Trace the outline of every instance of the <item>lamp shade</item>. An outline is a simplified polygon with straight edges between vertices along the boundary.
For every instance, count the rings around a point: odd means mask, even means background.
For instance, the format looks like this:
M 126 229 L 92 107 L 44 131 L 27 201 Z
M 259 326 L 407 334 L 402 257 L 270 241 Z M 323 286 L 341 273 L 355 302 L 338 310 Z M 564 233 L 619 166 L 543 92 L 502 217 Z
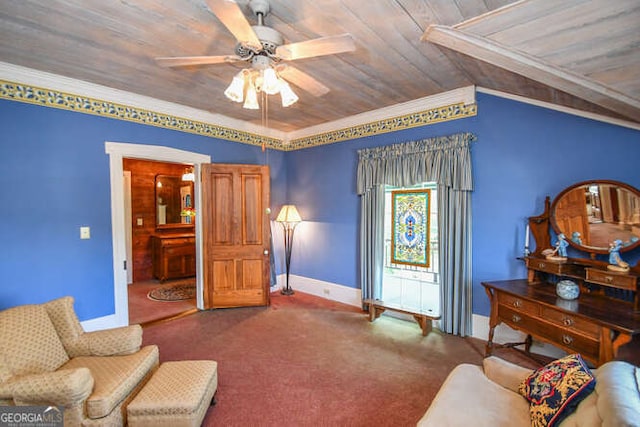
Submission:
M 280 91 L 282 103 L 282 107 L 287 107 L 295 103 L 299 99 L 297 95 L 292 90 L 288 83 L 281 79 L 280 81 L 281 83 Z
M 193 168 L 190 168 L 183 173 L 182 177 L 182 181 L 189 181 L 193 182 L 195 181 L 195 177 Z
M 283 205 L 276 219 L 276 222 L 287 223 L 298 223 L 302 221 L 302 220 L 295 205 Z
M 277 94 L 280 90 L 280 82 L 278 78 L 274 69 L 270 67 L 265 69 L 262 73 L 263 79 L 262 89 L 266 94 L 271 95 Z
M 251 82 L 247 90 L 245 101 L 243 105 L 243 108 L 250 109 L 259 109 L 259 106 L 257 98 L 257 94 L 255 86 Z
M 224 93 L 226 97 L 235 102 L 242 102 L 244 95 L 244 90 L 245 82 L 243 72 L 244 74 L 244 70 L 233 77 L 233 79 L 231 83 Z

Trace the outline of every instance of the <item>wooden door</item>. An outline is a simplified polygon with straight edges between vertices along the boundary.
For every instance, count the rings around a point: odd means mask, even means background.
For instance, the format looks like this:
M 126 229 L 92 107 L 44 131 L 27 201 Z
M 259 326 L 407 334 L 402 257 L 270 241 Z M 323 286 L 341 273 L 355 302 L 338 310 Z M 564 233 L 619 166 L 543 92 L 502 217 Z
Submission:
M 582 245 L 591 245 L 590 237 L 589 222 L 586 201 L 586 194 L 587 188 L 580 186 L 563 195 L 555 209 L 555 220 L 558 228 L 564 232 L 567 240 L 572 240 L 572 232 L 579 232 L 582 240 Z
M 270 270 L 269 259 L 269 216 L 267 212 L 270 197 L 269 182 L 269 171 L 268 166 L 228 164 L 209 164 L 202 167 L 202 213 L 204 305 L 204 309 L 249 306 L 269 305 Z

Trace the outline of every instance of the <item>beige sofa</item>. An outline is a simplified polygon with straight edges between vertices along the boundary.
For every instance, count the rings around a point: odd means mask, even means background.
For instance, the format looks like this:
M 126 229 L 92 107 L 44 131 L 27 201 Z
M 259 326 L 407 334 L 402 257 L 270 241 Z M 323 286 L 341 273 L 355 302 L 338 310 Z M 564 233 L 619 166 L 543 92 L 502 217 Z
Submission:
M 137 325 L 86 333 L 80 324 L 73 309 L 73 298 L 65 297 L 44 304 L 18 306 L 0 312 L 0 405 L 58 406 L 64 408 L 64 424 L 68 426 L 120 426 L 126 423 L 126 405 L 143 386 L 158 366 L 158 348 L 154 346 L 141 347 L 142 329 Z
M 518 393 L 518 387 L 521 381 L 533 371 L 494 357 L 489 357 L 484 360 L 483 367 L 467 364 L 458 365 L 448 376 L 425 415 L 418 422 L 418 427 L 461 427 L 466 426 L 483 427 L 506 427 L 531 426 L 528 401 Z M 594 426 L 621 427 L 640 427 L 640 368 L 624 362 L 612 361 L 592 371 L 596 380 L 595 390 L 578 405 L 577 409 L 560 424 L 561 427 Z

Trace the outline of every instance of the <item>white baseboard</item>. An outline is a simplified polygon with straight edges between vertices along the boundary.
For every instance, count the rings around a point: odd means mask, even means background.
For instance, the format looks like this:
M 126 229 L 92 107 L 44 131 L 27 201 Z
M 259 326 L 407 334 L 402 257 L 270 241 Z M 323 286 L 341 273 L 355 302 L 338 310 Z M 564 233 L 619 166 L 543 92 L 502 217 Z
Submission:
M 362 303 L 361 290 L 342 285 L 337 284 L 295 275 L 289 275 L 289 282 L 292 289 L 324 298 L 330 300 L 354 306 L 361 307 Z M 285 274 L 277 275 L 277 285 L 271 288 L 274 291 L 285 287 Z
M 87 332 L 112 328 L 123 326 L 119 323 L 116 314 L 105 316 L 84 321 L 80 322 L 83 329 Z

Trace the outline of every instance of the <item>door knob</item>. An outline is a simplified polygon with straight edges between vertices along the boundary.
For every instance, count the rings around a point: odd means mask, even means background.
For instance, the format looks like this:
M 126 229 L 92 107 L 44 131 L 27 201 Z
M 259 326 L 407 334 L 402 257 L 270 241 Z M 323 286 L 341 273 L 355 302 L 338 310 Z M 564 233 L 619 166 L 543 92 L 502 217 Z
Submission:
M 263 255 L 268 255 L 269 254 L 269 250 L 267 250 L 265 249 L 263 253 L 265 254 Z

